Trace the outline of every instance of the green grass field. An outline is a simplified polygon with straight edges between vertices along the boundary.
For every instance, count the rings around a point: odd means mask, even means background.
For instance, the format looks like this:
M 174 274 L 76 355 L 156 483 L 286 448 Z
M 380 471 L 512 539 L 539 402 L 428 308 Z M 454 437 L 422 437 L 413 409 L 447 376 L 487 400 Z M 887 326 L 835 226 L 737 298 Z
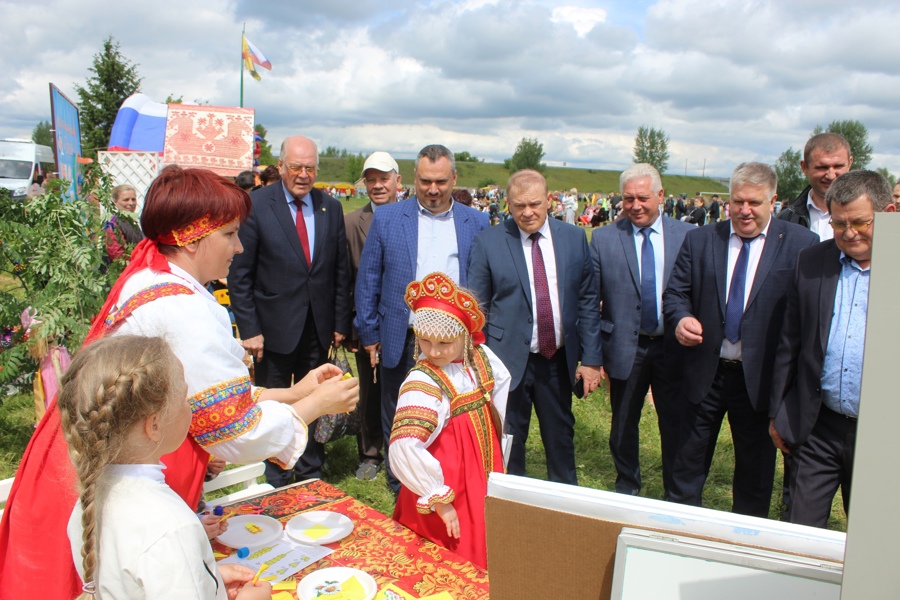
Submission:
M 601 389 L 582 400 L 575 400 L 576 429 L 575 434 L 576 461 L 580 486 L 613 491 L 616 474 L 608 449 L 609 426 L 611 415 L 605 391 Z M 358 463 L 355 437 L 346 437 L 327 446 L 328 457 L 324 479 L 365 503 L 390 516 L 393 509 L 393 498 L 382 471 L 374 481 L 361 481 L 354 478 Z M 0 409 L 0 478 L 12 477 L 33 429 L 33 402 L 30 395 L 22 394 L 6 398 Z M 715 510 L 731 510 L 731 482 L 734 457 L 727 421 L 723 426 L 709 478 L 704 493 L 704 505 Z M 641 422 L 641 456 L 644 484 L 642 496 L 661 499 L 663 495 L 658 431 L 653 407 L 649 402 L 645 405 Z M 528 476 L 546 480 L 546 466 L 536 418 L 533 418 L 527 446 Z M 769 518 L 778 519 L 782 510 L 780 499 L 781 467 L 779 458 L 773 495 Z M 847 519 L 837 499 L 833 507 L 829 528 L 845 531 Z M 226 487 L 220 494 L 235 490 Z
M 548 167 L 545 173 L 551 190 L 565 190 L 575 187 L 581 192 L 601 192 L 605 194 L 618 190 L 620 171 L 615 171 L 558 167 Z M 457 187 L 476 188 L 487 181 L 504 188 L 510 174 L 500 163 L 489 163 L 457 162 Z M 696 192 L 727 193 L 727 186 L 708 178 L 674 175 L 662 175 L 663 185 L 667 193 L 678 194 L 685 193 L 692 197 Z M 320 158 L 320 171 L 316 180 L 323 182 L 347 182 L 344 173 L 345 158 Z M 414 181 L 414 160 L 402 159 L 397 161 L 404 186 L 412 186 Z
M 601 388 L 585 399 L 575 401 L 574 410 L 577 419 L 575 434 L 576 458 L 580 485 L 601 490 L 613 490 L 616 474 L 608 449 L 608 438 L 611 415 L 605 391 Z M 390 516 L 393 509 L 393 497 L 381 472 L 374 481 L 360 481 L 355 478 L 357 455 L 355 438 L 346 437 L 329 445 L 325 480 Z M 0 408 L 0 479 L 13 476 L 34 427 L 33 399 L 29 393 L 5 397 Z M 704 494 L 704 505 L 715 510 L 731 510 L 731 483 L 734 460 L 732 443 L 726 422 L 723 426 Z M 653 407 L 649 402 L 645 405 L 641 422 L 641 451 L 644 486 L 642 496 L 661 499 L 663 495 L 658 431 Z M 528 476 L 546 479 L 546 467 L 536 419 L 533 418 L 527 446 Z M 781 461 L 779 457 L 770 518 L 778 519 L 781 513 Z M 846 517 L 839 501 L 836 497 L 829 525 L 831 529 L 846 530 Z M 345 213 L 354 210 L 368 202 L 367 197 L 354 197 L 342 202 Z M 226 488 L 220 495 L 234 490 Z

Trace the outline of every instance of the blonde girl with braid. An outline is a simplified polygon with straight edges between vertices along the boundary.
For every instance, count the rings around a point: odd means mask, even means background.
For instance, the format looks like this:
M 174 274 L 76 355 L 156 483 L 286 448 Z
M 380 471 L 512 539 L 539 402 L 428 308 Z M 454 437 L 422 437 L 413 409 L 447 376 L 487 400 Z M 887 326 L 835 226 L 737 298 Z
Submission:
M 486 320 L 472 294 L 458 288 L 450 277 L 442 273 L 432 273 L 406 287 L 406 301 L 413 312 L 417 363 L 401 386 L 390 441 L 390 467 L 402 483 L 393 518 L 419 534 L 453 551 L 482 569 L 487 567 L 484 506 L 489 473 L 504 471 L 500 442 L 510 381 L 509 371 L 486 345 L 481 330 Z
M 269 583 L 252 584 L 253 570 L 228 564 L 217 569 L 203 526 L 188 505 L 165 484 L 160 457 L 182 445 L 192 421 L 183 367 L 163 338 L 122 335 L 102 339 L 78 353 L 64 377 L 58 401 L 62 428 L 77 476 L 79 499 L 72 513 L 67 530 L 77 571 L 84 582 L 82 598 L 102 600 L 127 599 L 209 599 L 254 600 L 272 597 Z

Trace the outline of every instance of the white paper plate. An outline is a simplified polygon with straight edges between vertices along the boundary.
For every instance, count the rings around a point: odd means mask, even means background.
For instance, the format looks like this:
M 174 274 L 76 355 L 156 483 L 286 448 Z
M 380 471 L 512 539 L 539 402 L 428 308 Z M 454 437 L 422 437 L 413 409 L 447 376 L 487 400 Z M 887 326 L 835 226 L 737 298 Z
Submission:
M 279 538 L 283 532 L 282 523 L 271 517 L 263 515 L 238 515 L 228 519 L 228 530 L 222 534 L 218 536 L 217 540 L 227 546 L 237 549 L 243 547 L 254 547 L 269 543 Z M 251 533 L 247 528 L 248 523 L 256 525 L 262 530 L 256 533 Z
M 377 592 L 377 585 L 374 579 L 364 571 L 347 567 L 333 567 L 315 571 L 300 581 L 297 588 L 297 592 L 299 600 L 315 600 L 319 598 L 327 598 L 327 595 L 317 596 L 316 586 L 324 585 L 328 582 L 337 582 L 341 584 L 355 575 L 367 594 L 363 600 L 373 600 Z
M 342 539 L 351 533 L 354 528 L 353 522 L 345 515 L 330 511 L 313 511 L 295 516 L 286 523 L 285 529 L 289 536 L 300 543 L 318 545 L 328 544 Z

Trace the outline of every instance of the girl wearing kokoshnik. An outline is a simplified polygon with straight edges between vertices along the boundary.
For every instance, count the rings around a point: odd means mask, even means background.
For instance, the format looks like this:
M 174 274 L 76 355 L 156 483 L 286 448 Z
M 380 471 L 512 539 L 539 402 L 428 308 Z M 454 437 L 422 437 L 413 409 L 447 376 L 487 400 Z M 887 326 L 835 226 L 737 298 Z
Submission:
M 192 509 L 198 504 L 210 454 L 236 464 L 272 459 L 291 469 L 307 443 L 307 424 L 323 414 L 347 412 L 358 402 L 358 379 L 341 380 L 340 368 L 323 364 L 289 389 L 265 389 L 252 386 L 243 358 L 245 351 L 233 337 L 229 315 L 205 288 L 206 282 L 227 276 L 232 257 L 243 250 L 236 231 L 249 215 L 250 197 L 230 181 L 203 169 L 165 168 L 148 189 L 140 222 L 146 238 L 135 247 L 129 263 L 115 284 L 85 340 L 85 346 L 105 336 L 125 334 L 165 338 L 183 365 L 193 415 L 188 437 L 176 451 L 162 457 L 166 482 Z M 60 427 L 59 411 L 54 401 L 38 425 L 19 466 L 0 527 L 0 595 L 70 600 L 82 590 L 66 535 L 66 523 L 76 501 L 76 475 L 69 460 Z
M 482 569 L 487 567 L 484 504 L 489 473 L 504 471 L 500 440 L 503 429 L 510 378 L 508 370 L 492 351 L 484 345 L 483 327 L 485 319 L 473 295 L 457 287 L 450 277 L 442 273 L 432 273 L 407 287 L 405 300 L 413 312 L 417 362 L 401 387 L 390 440 L 391 468 L 402 484 L 393 518 L 421 535 L 455 552 Z
M 142 600 L 173 599 L 262 600 L 271 598 L 271 586 L 264 582 L 253 583 L 254 571 L 241 565 L 217 566 L 205 531 L 195 513 L 165 484 L 160 456 L 178 448 L 186 437 L 192 417 L 182 365 L 163 338 L 118 335 L 101 339 L 79 353 L 64 376 L 58 402 L 63 431 L 77 475 L 80 497 L 68 522 L 68 535 L 79 574 L 85 582 L 83 598 Z

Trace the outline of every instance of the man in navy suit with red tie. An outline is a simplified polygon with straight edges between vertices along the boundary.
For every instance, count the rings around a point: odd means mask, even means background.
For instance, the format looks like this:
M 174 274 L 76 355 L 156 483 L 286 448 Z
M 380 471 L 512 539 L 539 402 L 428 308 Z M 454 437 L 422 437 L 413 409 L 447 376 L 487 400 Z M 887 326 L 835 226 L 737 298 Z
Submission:
M 265 387 L 287 387 L 327 360 L 329 345 L 340 343 L 351 330 L 350 268 L 343 212 L 339 202 L 313 186 L 318 169 L 318 151 L 315 143 L 306 137 L 294 136 L 283 141 L 279 158 L 281 182 L 262 188 L 251 194 L 253 202 L 249 219 L 238 229 L 244 252 L 234 256 L 228 280 L 233 312 L 245 349 L 254 356 L 256 367 L 256 384 Z M 294 470 L 299 480 L 320 476 L 325 457 L 323 445 L 313 440 L 314 422 L 309 426 L 309 442 Z M 289 484 L 292 473 L 271 462 L 267 462 L 266 478 L 275 487 Z
M 476 295 L 486 316 L 485 335 L 487 344 L 509 369 L 512 378 L 506 416 L 507 432 L 514 435 L 507 472 L 525 476 L 525 446 L 533 405 L 538 417 L 550 480 L 577 485 L 574 449 L 574 416 L 572 412 L 572 389 L 578 379 L 583 380 L 585 394 L 590 393 L 600 382 L 600 334 L 597 292 L 589 250 L 584 230 L 547 217 L 550 205 L 547 182 L 538 171 L 524 170 L 511 175 L 507 187 L 507 198 L 512 219 L 482 232 L 475 238 L 469 262 L 469 287 Z
M 699 506 L 722 421 L 727 412 L 735 450 L 735 466 L 733 484 L 733 512 L 767 518 L 775 470 L 775 451 L 768 434 L 768 412 L 775 355 L 784 316 L 787 292 L 799 252 L 819 241 L 817 235 L 802 227 L 771 218 L 778 180 L 771 166 L 760 163 L 743 163 L 736 168 L 730 180 L 730 221 L 695 229 L 686 235 L 662 301 L 667 325 L 683 348 L 685 365 L 691 369 L 684 376 L 683 386 L 687 407 L 673 471 L 669 500 Z

